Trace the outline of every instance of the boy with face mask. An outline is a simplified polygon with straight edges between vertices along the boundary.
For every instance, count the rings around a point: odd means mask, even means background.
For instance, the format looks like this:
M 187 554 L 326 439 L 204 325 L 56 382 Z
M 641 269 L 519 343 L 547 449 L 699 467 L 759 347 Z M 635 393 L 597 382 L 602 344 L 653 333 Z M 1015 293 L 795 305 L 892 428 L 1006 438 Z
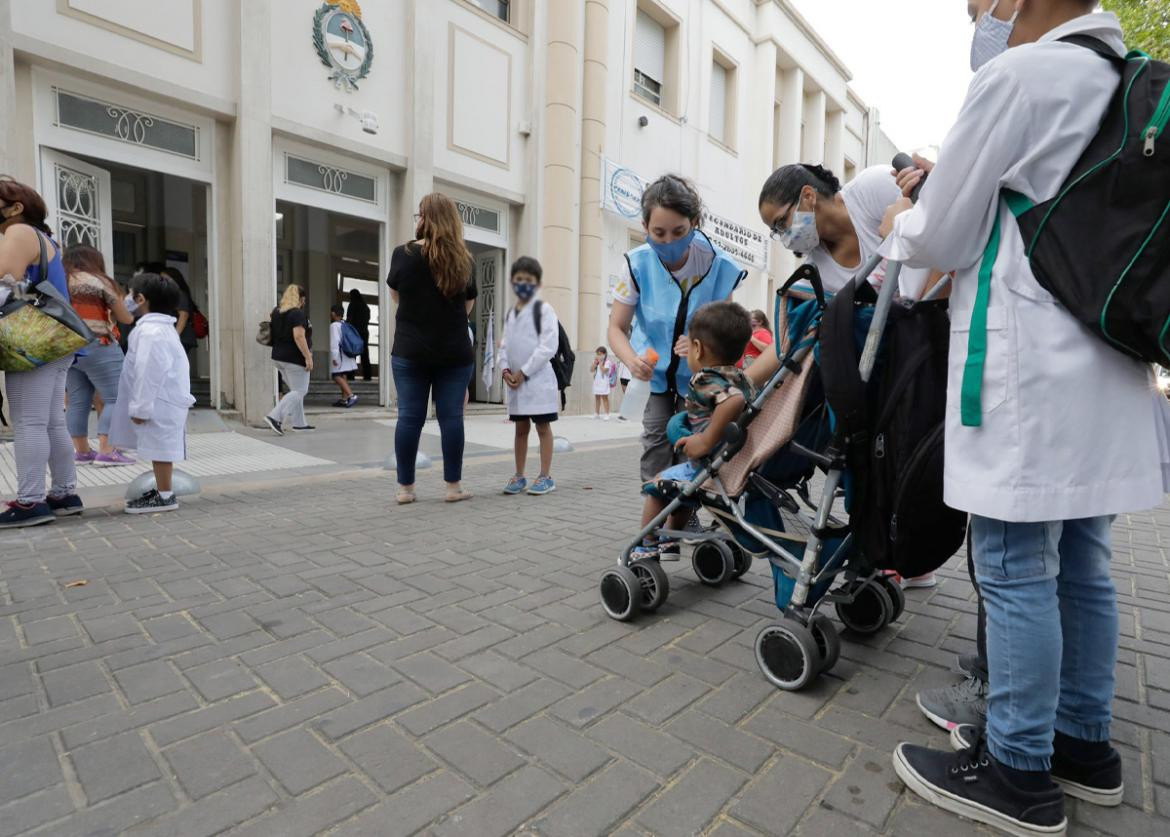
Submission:
M 941 807 L 1016 834 L 1061 834 L 1065 831 L 1064 793 L 1105 806 L 1120 804 L 1123 789 L 1119 754 L 1108 744 L 1119 628 L 1116 595 L 1110 575 L 1110 528 L 1115 515 L 1156 506 L 1164 497 L 1158 440 L 1150 396 L 1150 369 L 1092 336 L 1035 281 L 1021 234 L 1000 192 L 1008 189 L 1038 203 L 1054 198 L 1096 133 L 1121 78 L 1113 63 L 1084 46 L 1061 40 L 1086 35 L 1121 56 L 1126 52 L 1119 25 L 1112 14 L 1091 14 L 1096 0 L 970 0 L 968 10 L 976 24 L 970 57 L 978 75 L 916 206 L 901 200 L 887 215 L 882 255 L 913 266 L 958 265 L 951 301 L 952 327 L 945 491 L 947 504 L 971 513 L 974 565 L 986 606 L 990 693 L 986 730 L 960 726 L 952 736 L 958 755 L 902 744 L 894 754 L 895 770 L 913 791 Z

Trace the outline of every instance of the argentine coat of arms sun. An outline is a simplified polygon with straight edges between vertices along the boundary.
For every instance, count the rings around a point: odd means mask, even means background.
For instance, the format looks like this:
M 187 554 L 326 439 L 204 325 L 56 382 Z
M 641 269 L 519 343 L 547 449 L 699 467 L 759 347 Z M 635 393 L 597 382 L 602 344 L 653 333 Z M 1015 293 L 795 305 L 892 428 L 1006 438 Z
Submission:
M 361 8 L 356 0 L 327 0 L 315 14 L 313 26 L 313 41 L 318 55 L 323 64 L 332 71 L 329 79 L 338 88 L 351 92 L 358 89 L 357 82 L 367 77 L 373 60 L 374 50 L 370 34 L 362 19 Z

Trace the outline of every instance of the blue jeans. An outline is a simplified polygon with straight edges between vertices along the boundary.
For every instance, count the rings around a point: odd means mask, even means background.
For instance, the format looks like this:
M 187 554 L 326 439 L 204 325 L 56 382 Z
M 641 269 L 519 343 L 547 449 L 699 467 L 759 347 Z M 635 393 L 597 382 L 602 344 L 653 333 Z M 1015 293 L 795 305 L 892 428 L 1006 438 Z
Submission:
M 440 430 L 445 482 L 460 482 L 464 449 L 464 400 L 474 369 L 473 365 L 451 367 L 433 366 L 399 357 L 392 357 L 392 370 L 398 397 L 398 415 L 395 431 L 395 453 L 398 470 L 398 484 L 413 485 L 415 481 L 415 461 L 432 391 Z
M 1116 593 L 1110 574 L 1112 516 L 1040 523 L 1009 523 L 973 516 L 972 527 L 975 569 L 986 610 L 990 689 L 987 728 L 989 751 L 1002 763 L 1020 770 L 1038 771 L 1050 769 L 1054 729 L 1083 741 L 1108 741 L 1119 629 Z
M 66 386 L 68 401 L 66 420 L 70 436 L 79 438 L 88 436 L 89 418 L 95 391 L 101 396 L 104 406 L 98 421 L 98 436 L 108 436 L 114 407 L 118 398 L 118 389 L 124 358 L 123 350 L 116 342 L 105 346 L 95 342 L 85 349 L 86 355 L 78 357 L 67 373 Z

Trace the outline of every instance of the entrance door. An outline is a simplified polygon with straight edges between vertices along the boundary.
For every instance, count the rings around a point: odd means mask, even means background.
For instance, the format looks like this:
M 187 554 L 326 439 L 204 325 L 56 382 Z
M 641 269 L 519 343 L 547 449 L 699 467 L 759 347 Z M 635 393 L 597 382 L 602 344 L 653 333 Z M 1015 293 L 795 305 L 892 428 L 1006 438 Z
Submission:
M 498 301 L 502 288 L 499 278 L 503 268 L 503 251 L 496 249 L 488 249 L 475 254 L 474 258 L 477 295 L 473 312 L 475 327 L 475 363 L 474 386 L 475 400 L 480 402 L 503 403 L 502 382 L 498 375 L 494 375 L 490 388 L 485 386 L 483 380 L 483 367 L 485 347 L 490 338 L 494 347 L 498 347 L 501 339 L 502 319 L 497 317 Z M 497 361 L 496 368 L 500 368 Z
M 48 223 L 56 230 L 58 243 L 64 248 L 77 244 L 85 244 L 101 251 L 111 271 L 114 264 L 112 217 L 111 177 L 107 170 L 44 147 L 41 152 L 41 191 L 48 209 Z

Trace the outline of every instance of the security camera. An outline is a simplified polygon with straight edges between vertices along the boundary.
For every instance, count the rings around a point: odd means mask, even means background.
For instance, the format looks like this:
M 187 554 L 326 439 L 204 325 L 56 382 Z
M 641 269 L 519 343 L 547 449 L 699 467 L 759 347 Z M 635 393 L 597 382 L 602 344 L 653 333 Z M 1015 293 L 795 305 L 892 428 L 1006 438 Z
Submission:
M 366 111 L 361 113 L 359 118 L 362 129 L 365 133 L 373 135 L 377 134 L 379 129 L 379 123 L 376 114 Z

